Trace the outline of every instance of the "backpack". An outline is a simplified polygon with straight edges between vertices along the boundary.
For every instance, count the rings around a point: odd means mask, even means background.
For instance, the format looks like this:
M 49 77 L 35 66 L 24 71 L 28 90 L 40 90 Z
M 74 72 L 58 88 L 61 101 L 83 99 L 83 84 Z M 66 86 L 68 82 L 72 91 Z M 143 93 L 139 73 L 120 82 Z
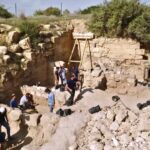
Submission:
M 96 106 L 89 109 L 89 111 L 90 114 L 96 113 L 100 111 L 101 111 L 101 109 L 99 105 Z

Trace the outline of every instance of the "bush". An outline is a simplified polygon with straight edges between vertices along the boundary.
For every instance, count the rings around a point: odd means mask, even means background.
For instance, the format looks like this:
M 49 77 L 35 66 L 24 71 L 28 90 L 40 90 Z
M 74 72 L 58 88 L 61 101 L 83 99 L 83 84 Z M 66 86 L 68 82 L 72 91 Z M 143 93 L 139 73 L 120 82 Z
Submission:
M 58 8 L 54 7 L 50 7 L 46 9 L 42 11 L 43 10 L 37 10 L 34 14 L 35 16 L 40 15 L 44 15 L 48 16 L 52 15 L 59 16 L 61 15 L 61 12 Z
M 25 22 L 21 22 L 18 27 L 19 27 L 19 28 L 21 32 L 21 34 L 23 37 L 28 36 L 30 37 L 31 41 L 33 44 L 34 47 L 37 43 L 38 41 L 38 37 L 37 39 L 39 31 L 38 28 L 37 24 L 32 22 L 24 21 Z
M 13 16 L 10 12 L 9 12 L 2 6 L 0 6 L 0 17 L 5 18 L 9 18 Z
M 107 2 L 99 6 L 96 11 L 93 12 L 92 18 L 88 24 L 90 30 L 96 34 L 98 36 L 117 37 L 128 37 L 135 38 L 141 42 L 150 42 L 150 36 L 149 38 L 150 28 L 150 21 L 149 23 L 150 17 L 150 7 L 143 4 L 140 4 L 139 0 L 112 0 L 109 2 Z

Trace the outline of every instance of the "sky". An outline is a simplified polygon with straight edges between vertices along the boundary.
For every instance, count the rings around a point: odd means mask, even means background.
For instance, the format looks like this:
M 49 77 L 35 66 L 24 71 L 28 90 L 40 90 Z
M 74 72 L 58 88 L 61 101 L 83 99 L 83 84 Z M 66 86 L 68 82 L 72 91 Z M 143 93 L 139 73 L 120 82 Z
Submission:
M 43 10 L 51 6 L 52 7 L 54 7 L 61 8 L 61 4 L 62 2 L 62 7 L 63 10 L 67 9 L 71 12 L 73 12 L 77 10 L 86 8 L 90 6 L 97 5 L 103 2 L 105 0 L 0 0 L 0 5 L 4 5 L 7 10 L 14 14 L 15 14 L 15 2 L 17 6 L 17 14 L 23 13 L 28 16 L 33 14 L 36 10 Z M 150 5 L 150 0 L 141 0 L 142 2 L 149 3 Z
M 63 10 L 67 9 L 71 12 L 73 12 L 77 10 L 87 8 L 87 7 L 99 4 L 103 2 L 103 0 L 0 0 L 0 5 L 4 5 L 6 9 L 14 14 L 15 14 L 15 2 L 17 6 L 17 10 L 18 14 L 23 13 L 21 12 L 25 13 L 26 16 L 31 15 L 37 10 L 43 10 L 51 6 L 54 7 L 61 8 L 61 2 L 62 4 L 62 8 Z

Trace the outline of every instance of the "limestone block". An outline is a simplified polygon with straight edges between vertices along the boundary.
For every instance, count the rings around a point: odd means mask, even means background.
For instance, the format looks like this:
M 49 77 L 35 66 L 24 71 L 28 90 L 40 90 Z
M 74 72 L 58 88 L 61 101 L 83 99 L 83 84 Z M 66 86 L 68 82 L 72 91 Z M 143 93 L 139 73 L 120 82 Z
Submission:
M 131 123 L 135 121 L 137 118 L 137 117 L 133 112 L 129 111 L 128 113 L 129 119 Z
M 23 56 L 23 54 L 21 53 L 16 53 L 16 56 L 18 56 L 18 58 L 22 58 Z
M 123 110 L 120 110 L 117 114 L 115 120 L 116 118 L 116 121 L 120 124 L 127 116 L 127 111 Z
M 43 30 L 44 30 L 48 31 L 50 28 L 50 24 L 44 24 L 42 25 L 41 25 Z
M 8 49 L 7 48 L 6 46 L 0 46 L 0 55 L 5 55 L 6 54 Z
M 23 56 L 29 60 L 32 60 L 32 52 L 27 50 L 28 51 L 24 51 L 23 54 Z
M 55 43 L 58 37 L 59 36 L 52 36 L 50 39 L 52 43 Z
M 54 63 L 56 67 L 60 67 L 64 65 L 66 63 L 63 61 L 57 61 Z
M 108 110 L 107 113 L 107 118 L 113 121 L 115 116 L 115 113 L 112 111 Z
M 27 119 L 25 121 L 28 126 L 37 127 L 38 124 L 41 116 L 41 114 L 37 114 L 39 113 L 35 114 L 31 114 L 26 117 Z M 29 118 L 29 119 L 28 120 L 28 118 Z
M 93 77 L 99 77 L 101 75 L 102 71 L 100 68 L 98 69 L 94 69 L 91 74 Z
M 39 35 L 42 36 L 48 37 L 53 35 L 51 31 L 41 31 L 40 30 Z
M 4 24 L 0 24 L 0 33 L 6 32 L 11 30 L 13 27 L 10 25 Z
M 24 50 L 32 48 L 31 47 L 30 38 L 28 37 L 24 39 L 19 41 L 19 46 Z
M 19 52 L 21 52 L 21 46 L 20 48 L 19 44 L 14 44 L 12 45 L 11 45 L 9 50 L 14 53 Z
M 20 37 L 20 33 L 17 31 L 10 31 L 8 34 L 7 38 L 6 36 L 6 41 L 8 44 L 17 43 L 18 42 Z
M 120 136 L 119 137 L 120 144 L 125 145 L 129 145 L 127 144 L 131 141 L 131 137 L 127 134 L 124 134 Z
M 145 49 L 136 49 L 136 54 L 139 55 L 144 55 L 145 53 Z
M 11 111 L 8 115 L 10 121 L 17 121 L 21 118 L 22 114 L 21 110 L 17 109 L 15 109 L 11 110 Z
M 142 60 L 143 58 L 143 56 L 141 55 L 136 55 L 135 58 L 135 60 Z
M 116 122 L 113 122 L 110 126 L 110 130 L 114 131 L 118 130 L 119 126 L 120 125 Z
M 10 56 L 8 55 L 3 55 L 3 61 L 7 63 L 10 59 Z

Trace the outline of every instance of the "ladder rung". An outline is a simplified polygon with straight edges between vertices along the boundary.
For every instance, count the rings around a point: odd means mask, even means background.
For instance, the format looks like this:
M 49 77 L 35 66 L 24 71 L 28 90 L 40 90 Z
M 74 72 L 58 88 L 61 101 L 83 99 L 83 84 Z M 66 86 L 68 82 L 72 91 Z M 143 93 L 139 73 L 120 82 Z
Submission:
M 71 62 L 80 62 L 82 61 L 73 60 L 68 61 Z

